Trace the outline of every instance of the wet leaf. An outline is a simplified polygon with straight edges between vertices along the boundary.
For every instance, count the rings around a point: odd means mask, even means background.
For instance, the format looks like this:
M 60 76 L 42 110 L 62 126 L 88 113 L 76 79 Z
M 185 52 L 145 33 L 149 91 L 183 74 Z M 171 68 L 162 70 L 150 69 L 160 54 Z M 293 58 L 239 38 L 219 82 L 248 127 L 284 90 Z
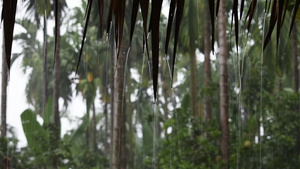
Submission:
M 216 16 L 218 16 L 219 7 L 220 3 L 220 0 L 217 0 L 216 11 Z
M 244 4 L 245 0 L 241 0 L 240 14 L 240 18 L 241 20 L 244 8 Z M 267 1 L 268 0 L 266 0 L 266 1 Z
M 267 34 L 267 35 L 264 41 L 263 51 L 264 51 L 266 47 L 269 42 L 274 28 L 277 20 L 276 10 L 277 0 L 274 0 L 272 7 L 270 22 L 269 28 Z
M 176 53 L 178 41 L 179 35 L 180 24 L 182 19 L 184 7 L 185 0 L 181 0 L 177 2 L 176 20 L 175 25 L 175 32 L 174 49 L 173 55 L 172 72 L 172 82 L 173 80 L 174 74 L 174 70 L 176 57 Z
M 145 45 L 146 45 L 147 54 L 148 56 L 148 61 L 149 59 L 149 51 L 147 37 L 147 28 L 148 12 L 149 4 L 149 0 L 140 0 L 141 12 L 142 12 L 143 24 L 143 28 L 144 32 L 143 37 L 143 50 Z
M 165 54 L 167 54 L 169 43 L 171 33 L 172 29 L 173 22 L 175 13 L 176 1 L 178 0 L 171 0 L 169 14 L 168 20 L 167 31 L 165 46 Z
M 276 43 L 276 49 L 278 49 L 280 34 L 281 28 L 281 24 L 282 14 L 283 10 L 284 0 L 278 0 L 277 3 L 277 13 L 276 11 L 277 15 L 277 29 L 276 40 L 277 38 Z
M 141 0 L 133 0 L 133 3 L 131 17 L 131 22 L 130 37 L 130 43 L 131 45 L 133 35 L 134 29 L 136 22 L 137 14 L 139 5 L 139 1 Z
M 12 43 L 13 39 L 13 35 L 15 20 L 16 10 L 17 4 L 17 0 L 4 0 L 3 2 L 2 19 L 1 19 L 4 23 L 4 35 L 5 49 L 6 59 L 8 70 L 10 70 L 11 58 Z
M 238 0 L 234 0 L 233 5 L 232 21 L 232 23 L 234 18 L 235 26 L 235 32 L 236 48 L 238 52 L 238 43 L 239 31 L 238 27 L 239 27 L 238 23 L 239 25 L 238 20 Z
M 250 6 L 250 8 L 248 12 L 247 16 L 249 16 L 249 18 L 247 27 L 248 31 L 250 30 L 251 22 L 254 15 L 255 7 L 256 9 L 257 0 L 252 0 Z M 246 18 L 247 20 L 247 17 Z
M 293 11 L 291 17 L 290 25 L 289 36 L 291 35 L 292 29 L 293 28 L 296 17 L 297 12 L 299 7 L 300 1 L 300 0 L 296 0 L 295 4 L 294 5 Z
M 281 28 L 282 27 L 284 22 L 286 13 L 288 6 L 289 0 L 286 0 L 285 4 L 285 8 L 283 12 L 284 12 L 281 24 Z
M 80 62 L 82 55 L 84 45 L 86 37 L 86 35 L 88 27 L 89 20 L 91 12 L 91 7 L 93 0 L 89 0 L 87 5 L 86 14 L 87 18 L 86 16 L 86 21 L 83 34 L 83 37 L 80 50 L 79 55 L 79 56 L 76 69 L 76 74 L 77 74 Z
M 160 20 L 160 16 L 162 5 L 162 0 L 157 0 L 152 2 L 151 16 L 150 21 L 150 25 L 149 30 L 153 31 L 152 32 L 151 34 L 152 40 L 151 39 L 152 45 L 152 73 L 154 92 L 154 98 L 156 101 L 157 95 L 157 91 L 158 77 L 159 59 L 159 30 Z

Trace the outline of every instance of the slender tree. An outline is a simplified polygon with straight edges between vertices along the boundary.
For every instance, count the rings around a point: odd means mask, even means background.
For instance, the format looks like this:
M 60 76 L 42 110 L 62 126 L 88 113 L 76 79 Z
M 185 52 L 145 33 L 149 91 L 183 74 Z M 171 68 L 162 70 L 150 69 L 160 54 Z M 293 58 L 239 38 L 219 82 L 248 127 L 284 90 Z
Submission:
M 197 70 L 196 51 L 195 43 L 198 39 L 197 38 L 197 32 L 195 28 L 197 27 L 197 23 L 195 15 L 197 13 L 196 10 L 196 2 L 198 2 L 194 0 L 190 0 L 189 3 L 189 7 L 188 14 L 189 22 L 188 29 L 190 33 L 189 36 L 189 51 L 190 61 L 191 71 L 190 69 L 191 75 L 191 80 L 190 84 L 191 90 L 191 109 L 193 117 L 198 115 L 198 97 L 197 78 L 197 74 L 196 76 Z
M 208 10 L 207 12 L 205 12 L 204 31 L 204 53 L 205 57 L 204 66 L 204 86 L 207 87 L 210 85 L 211 78 L 211 74 L 210 57 L 210 53 L 211 49 L 210 44 L 211 44 L 210 35 L 210 31 L 211 31 L 210 27 L 211 23 L 210 18 Z M 211 117 L 211 98 L 208 93 L 205 93 L 204 100 L 204 115 L 205 119 L 210 119 Z M 205 5 L 205 7 L 208 8 L 208 3 L 206 0 Z
M 198 98 L 197 77 L 197 72 L 196 51 L 196 46 L 199 39 L 198 38 L 198 27 L 197 23 L 198 23 L 197 17 L 195 17 L 197 14 L 197 0 L 190 0 L 186 2 L 185 10 L 188 12 L 184 13 L 182 31 L 183 32 L 181 37 L 184 44 L 183 44 L 185 52 L 187 52 L 190 58 L 190 85 L 191 115 L 193 116 L 197 116 L 198 114 Z
M 48 92 L 47 94 L 48 84 L 48 71 L 47 67 L 48 63 L 48 44 L 47 39 L 48 41 L 47 28 L 47 10 L 45 10 L 44 15 L 43 22 L 44 20 L 44 45 L 43 43 L 44 47 L 43 66 L 43 99 L 43 105 L 42 109 L 44 113 L 46 106 L 48 98 Z M 45 0 L 45 9 L 47 9 L 48 0 Z
M 219 39 L 219 58 L 220 80 L 220 109 L 221 131 L 221 146 L 222 160 L 227 164 L 228 164 L 229 156 L 229 134 L 228 113 L 228 103 L 229 105 L 228 96 L 228 81 L 227 60 L 227 47 L 226 28 L 226 24 L 227 20 L 225 8 L 225 0 L 220 0 L 220 3 L 218 15 L 218 31 Z
M 56 33 L 55 31 L 56 37 L 56 42 L 54 60 L 55 58 L 54 69 L 54 83 L 53 98 L 53 102 L 54 120 L 54 124 L 56 128 L 55 137 L 56 140 L 58 141 L 60 137 L 59 129 L 60 123 L 59 104 L 59 90 L 60 72 L 60 42 L 61 34 L 60 36 L 61 18 L 61 0 L 57 0 L 56 3 L 57 8 L 56 15 Z
M 7 101 L 7 91 L 8 73 L 7 69 L 8 70 L 6 62 L 5 47 L 5 42 L 3 37 L 2 52 L 2 80 L 1 97 L 1 138 L 6 138 L 7 126 L 6 119 Z M 3 166 L 0 166 L 6 169 L 7 168 L 11 168 L 9 167 L 10 165 L 8 159 L 8 157 L 4 158 L 5 159 L 0 158 L 0 164 L 4 163 L 3 164 Z M 7 145 L 2 145 L 5 146 Z
M 298 49 L 297 45 L 298 47 L 297 34 L 297 25 L 294 25 L 292 32 L 292 48 L 293 64 L 293 73 L 294 79 L 293 77 L 294 81 L 294 91 L 297 92 L 298 92 L 299 88 L 299 78 L 298 61 L 297 57 L 298 53 Z
M 6 137 L 7 128 L 6 119 L 7 101 L 7 89 L 8 75 L 8 71 L 6 59 L 5 50 L 5 42 L 3 37 L 2 54 L 2 80 L 1 97 L 1 137 Z
M 121 124 L 122 110 L 122 104 L 123 98 L 122 94 L 124 89 L 123 82 L 124 77 L 123 76 L 123 61 L 124 59 L 123 52 L 120 52 L 118 59 L 115 57 L 117 64 L 116 76 L 114 78 L 114 111 L 113 134 L 113 138 L 112 143 L 113 141 L 112 158 L 112 169 L 116 169 L 120 168 L 121 162 L 120 157 L 121 159 L 121 147 L 120 142 L 121 134 L 120 130 L 122 126 Z
M 109 37 L 112 37 L 108 40 L 110 40 L 110 45 L 112 49 L 111 50 L 111 67 L 110 74 L 112 78 L 111 79 L 111 86 L 110 84 L 111 90 L 111 105 L 110 122 L 110 158 L 110 167 L 112 168 L 114 162 L 113 158 L 114 150 L 115 152 L 114 145 L 114 124 L 115 108 L 116 106 L 114 102 L 115 100 L 115 93 L 116 95 L 115 88 L 116 84 L 115 83 L 114 73 L 115 62 L 116 58 L 114 50 L 114 33 L 111 33 L 112 36 Z
M 34 0 L 29 0 L 26 5 L 26 12 L 32 15 L 32 13 L 34 13 L 33 16 L 36 20 L 38 28 L 40 25 L 40 18 L 42 15 L 43 19 L 43 45 L 44 50 L 43 53 L 43 71 L 42 90 L 42 112 L 44 112 L 45 108 L 48 98 L 48 92 L 47 94 L 48 88 L 48 70 L 47 66 L 48 62 L 48 42 L 47 24 L 47 20 L 49 16 L 51 7 L 50 2 L 51 1 L 47 0 L 37 2 Z

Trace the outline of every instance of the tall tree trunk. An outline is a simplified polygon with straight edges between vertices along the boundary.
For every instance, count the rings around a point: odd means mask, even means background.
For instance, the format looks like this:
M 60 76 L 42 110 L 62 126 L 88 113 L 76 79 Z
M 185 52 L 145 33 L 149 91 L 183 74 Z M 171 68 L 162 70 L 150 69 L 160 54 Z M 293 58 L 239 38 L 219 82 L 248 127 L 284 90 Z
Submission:
M 1 137 L 6 137 L 7 128 L 6 119 L 7 101 L 7 90 L 8 74 L 8 70 L 5 53 L 5 47 L 4 42 L 5 44 L 4 37 L 3 35 L 2 55 L 2 80 L 1 97 Z M 4 33 L 3 34 L 4 36 Z
M 127 162 L 126 153 L 126 118 L 127 120 L 126 113 L 126 103 L 125 96 L 124 98 L 122 93 L 122 101 L 123 103 L 121 104 L 123 108 L 122 107 L 121 113 L 120 126 L 121 124 L 120 133 L 120 150 L 119 157 L 121 158 L 120 161 L 120 169 L 126 169 Z M 125 83 L 123 86 L 123 90 L 125 90 L 124 87 Z
M 198 96 L 196 81 L 196 73 L 197 69 L 196 68 L 196 57 L 195 50 L 191 49 L 190 48 L 189 53 L 190 57 L 191 73 L 190 93 L 191 101 L 191 112 L 194 117 L 198 116 L 197 105 L 197 94 Z
M 5 49 L 5 45 L 4 34 L 3 32 L 3 36 L 2 53 L 2 79 L 1 98 L 1 137 L 5 139 L 7 131 L 6 115 L 7 105 L 7 94 L 8 76 L 8 69 L 6 60 Z M 6 157 L 2 159 L 1 157 L 0 161 L 1 160 L 0 164 L 3 164 L 3 166 L 0 166 L 6 169 L 10 169 L 10 160 L 8 156 L 6 156 Z M 7 147 L 7 145 L 0 145 L 3 146 Z M 5 143 L 7 144 L 6 140 Z
M 58 7 L 57 12 L 57 19 L 58 21 L 56 25 L 55 25 L 57 28 L 57 33 L 56 31 L 57 36 L 56 43 L 57 41 L 56 48 L 56 49 L 54 57 L 55 61 L 54 68 L 54 82 L 53 101 L 54 121 L 55 130 L 54 133 L 54 138 L 55 142 L 54 145 L 53 145 L 55 149 L 58 147 L 60 136 L 60 124 L 59 105 L 59 91 L 60 71 L 60 37 L 61 17 L 61 0 L 58 0 L 57 2 Z M 59 161 L 58 157 L 54 157 L 54 168 L 58 168 L 59 166 Z
M 294 91 L 297 93 L 299 89 L 299 78 L 298 61 L 297 57 L 298 53 L 298 49 L 297 44 L 298 46 L 297 37 L 297 25 L 295 25 L 293 26 L 292 35 L 292 47 L 293 63 L 293 68 L 294 84 Z
M 93 101 L 93 118 L 92 116 L 93 126 L 92 130 L 93 134 L 93 150 L 96 154 L 98 149 L 97 146 L 97 136 L 96 132 L 97 134 L 96 124 L 97 126 L 96 121 L 96 115 L 95 104 Z
M 43 66 L 43 97 L 43 105 L 42 109 L 43 113 L 44 114 L 48 98 L 47 90 L 48 88 L 48 71 L 47 67 L 48 63 L 47 58 L 48 57 L 47 53 L 48 49 L 47 34 L 47 17 L 45 12 L 44 17 L 44 49 Z M 45 0 L 45 4 L 47 4 L 47 0 Z
M 296 23 L 293 27 L 292 34 L 292 47 L 293 65 L 293 72 L 294 88 L 294 92 L 297 93 L 298 93 L 299 89 L 299 78 L 298 61 L 298 49 L 297 32 L 297 25 Z M 296 141 L 297 139 L 296 149 L 298 154 L 300 154 L 300 148 L 299 150 L 300 144 L 300 137 L 298 134 Z M 299 112 L 300 110 L 300 106 L 298 106 L 295 108 L 295 112 Z M 299 99 L 299 94 L 298 96 L 298 101 Z M 299 132 L 299 128 L 298 126 L 298 130 Z
M 211 29 L 210 28 L 211 23 L 209 15 L 209 11 L 206 11 L 205 14 L 204 31 L 204 53 L 205 57 L 204 66 L 204 87 L 209 87 L 211 79 L 211 72 L 210 57 L 210 53 L 211 49 L 210 44 L 211 46 L 210 33 Z M 205 93 L 204 100 L 204 116 L 206 120 L 211 119 L 211 98 L 209 94 L 207 93 Z M 205 5 L 208 10 L 208 4 L 208 3 L 206 0 Z
M 220 80 L 220 109 L 221 131 L 221 147 L 222 159 L 227 165 L 226 169 L 227 167 L 228 169 L 229 149 L 229 134 L 228 113 L 228 82 L 227 61 L 227 49 L 226 28 L 226 19 L 227 19 L 225 11 L 225 0 L 221 0 L 220 3 L 218 17 L 219 40 L 219 58 Z
M 113 138 L 112 143 L 113 141 L 112 158 L 112 169 L 119 169 L 121 165 L 121 134 L 122 120 L 122 113 L 123 115 L 122 109 L 123 95 L 122 95 L 124 88 L 123 84 L 124 76 L 124 59 L 123 50 L 121 51 L 119 55 L 117 63 L 117 70 L 116 75 L 114 78 L 114 111 Z
M 115 78 L 114 66 L 115 68 L 116 59 L 114 47 L 114 35 L 115 34 L 111 33 L 112 36 L 111 36 L 109 40 L 110 40 L 111 54 L 111 61 L 112 59 L 111 66 L 111 102 L 110 125 L 110 167 L 111 169 L 113 168 L 114 158 L 113 159 L 114 151 L 114 125 L 115 107 L 116 107 L 114 103 L 115 99 L 116 90 L 115 88 L 116 84 L 115 86 L 116 81 Z

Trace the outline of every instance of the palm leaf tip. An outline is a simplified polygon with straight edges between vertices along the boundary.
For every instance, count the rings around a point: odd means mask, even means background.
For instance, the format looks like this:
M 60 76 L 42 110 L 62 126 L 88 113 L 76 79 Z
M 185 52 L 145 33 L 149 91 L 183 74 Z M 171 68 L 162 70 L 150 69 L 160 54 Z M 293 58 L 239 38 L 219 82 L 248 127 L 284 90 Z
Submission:
M 13 38 L 13 34 L 15 21 L 16 11 L 17 4 L 17 0 L 9 0 L 11 1 L 5 0 L 3 3 L 2 17 L 1 19 L 4 23 L 4 37 L 5 51 L 6 59 L 8 70 L 10 70 L 11 58 L 11 54 Z
M 168 20 L 167 31 L 165 46 L 165 54 L 167 54 L 169 43 L 171 33 L 173 21 L 174 17 L 176 4 L 176 0 L 171 0 L 169 14 Z
M 139 4 L 139 0 L 134 0 L 133 2 L 132 11 L 131 18 L 131 22 L 130 37 L 130 43 L 131 45 L 133 35 L 134 29 L 136 22 L 137 15 Z
M 289 33 L 289 37 L 291 35 L 292 29 L 294 25 L 296 17 L 297 12 L 299 7 L 300 1 L 300 0 L 296 0 L 296 2 L 295 2 L 291 17 L 290 26 Z
M 178 44 L 179 34 L 180 26 L 183 14 L 185 0 L 180 0 L 182 1 L 178 1 L 177 4 L 176 19 L 175 28 L 175 32 L 174 49 L 173 55 L 172 70 L 172 80 L 173 82 L 174 72 L 176 58 L 177 44 Z
M 150 23 L 151 23 L 149 28 L 152 32 L 152 69 L 154 94 L 155 101 L 157 97 L 157 91 L 158 77 L 159 59 L 159 33 L 160 13 L 162 6 L 162 0 L 156 0 L 158 1 L 153 1 L 152 4 L 151 14 Z
M 83 37 L 80 50 L 76 69 L 76 75 L 78 72 L 78 70 L 80 62 L 82 55 L 84 44 L 85 43 L 86 35 L 88 27 L 89 20 L 91 12 L 91 8 L 93 0 L 89 0 L 87 5 L 86 14 L 87 18 L 86 16 L 86 21 L 83 34 Z

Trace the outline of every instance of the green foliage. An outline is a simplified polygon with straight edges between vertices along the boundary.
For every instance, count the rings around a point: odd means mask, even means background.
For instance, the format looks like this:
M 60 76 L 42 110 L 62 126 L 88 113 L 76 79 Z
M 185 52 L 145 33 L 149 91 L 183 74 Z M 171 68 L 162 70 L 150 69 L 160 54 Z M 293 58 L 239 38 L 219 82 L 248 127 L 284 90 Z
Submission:
M 159 155 L 159 164 L 160 168 L 180 168 L 184 169 L 193 168 L 199 169 L 212 168 L 220 168 L 222 165 L 220 158 L 219 148 L 218 141 L 220 134 L 216 120 L 211 120 L 206 122 L 201 119 L 190 116 L 190 112 L 188 111 L 189 105 L 189 95 L 186 95 L 182 102 L 181 108 L 177 109 L 173 114 L 172 118 L 167 120 L 164 125 L 164 130 L 172 130 L 166 137 L 163 142 L 161 148 L 161 152 Z
M 135 168 L 166 168 L 199 169 L 222 168 L 225 164 L 221 161 L 220 138 L 221 132 L 219 122 L 219 80 L 218 51 L 216 60 L 211 61 L 212 78 L 209 86 L 203 88 L 203 63 L 197 61 L 197 74 L 199 80 L 199 103 L 204 96 L 210 96 L 212 104 L 212 120 L 206 121 L 200 117 L 191 117 L 189 95 L 190 69 L 188 55 L 198 49 L 202 52 L 203 46 L 202 39 L 203 19 L 199 19 L 197 15 L 202 15 L 202 4 L 195 0 L 186 1 L 184 17 L 182 22 L 176 67 L 181 77 L 175 75 L 173 81 L 177 83 L 173 89 L 169 90 L 170 81 L 167 62 L 173 62 L 172 58 L 160 63 L 163 89 L 155 105 L 149 101 L 153 99 L 150 90 L 151 88 L 151 56 L 148 63 L 142 63 L 143 57 L 148 58 L 143 53 L 142 46 L 143 42 L 140 15 L 135 29 L 139 34 L 134 35 L 128 59 L 128 69 L 138 72 L 138 80 L 127 75 L 130 79 L 126 79 L 124 111 L 131 113 L 132 131 L 136 132 L 126 136 L 126 143 L 132 140 L 133 148 L 126 144 L 126 153 L 131 148 L 127 163 L 132 155 Z M 262 38 L 269 26 L 267 21 L 263 29 L 263 16 L 256 15 L 253 19 L 251 27 L 251 33 L 247 33 L 247 38 L 242 37 L 239 45 L 241 49 L 239 56 L 228 41 L 229 53 L 228 61 L 229 91 L 230 158 L 229 163 L 230 168 L 284 168 L 291 169 L 300 167 L 299 107 L 299 94 L 294 94 L 291 88 L 292 75 L 291 70 L 291 46 L 288 42 L 288 22 L 283 23 L 278 52 L 274 51 L 275 41 L 271 40 L 262 56 Z M 71 130 L 54 146 L 54 131 L 52 108 L 52 99 L 48 99 L 45 112 L 41 111 L 42 103 L 41 95 L 43 70 L 42 65 L 43 44 L 37 38 L 38 25 L 27 19 L 17 22 L 24 27 L 26 32 L 18 34 L 15 38 L 22 48 L 22 53 L 12 55 L 14 60 L 21 55 L 23 59 L 22 65 L 24 72 L 29 73 L 29 80 L 26 87 L 26 95 L 28 103 L 34 107 L 34 111 L 26 110 L 21 114 L 22 123 L 28 146 L 18 149 L 16 137 L 0 138 L 0 167 L 4 159 L 9 157 L 13 168 L 52 168 L 54 159 L 58 157 L 60 169 L 69 168 L 109 168 L 109 162 L 102 141 L 107 138 L 102 130 L 104 114 L 98 114 L 96 118 L 97 130 L 98 151 L 91 151 L 87 145 L 86 136 L 86 131 L 90 130 L 92 123 L 89 114 L 90 108 L 94 101 L 99 90 L 101 103 L 106 103 L 109 109 L 113 106 L 110 102 L 112 93 L 111 82 L 114 77 L 115 65 L 110 54 L 113 48 L 109 43 L 114 40 L 113 36 L 99 40 L 98 36 L 99 32 L 97 22 L 99 18 L 94 17 L 87 32 L 82 61 L 79 68 L 79 81 L 76 90 L 81 93 L 86 102 L 86 116 L 79 118 L 77 127 Z M 84 15 L 87 1 L 82 0 L 82 7 L 76 7 L 67 18 L 66 32 L 61 38 L 61 65 L 60 96 L 63 100 L 66 109 L 72 95 L 71 84 L 75 82 L 70 76 L 75 69 L 78 55 L 78 49 L 81 43 Z M 53 87 L 53 55 L 54 45 L 54 37 L 49 36 L 49 56 L 48 73 L 49 81 L 48 94 L 52 93 Z M 36 4 L 38 14 L 42 12 L 44 7 L 43 1 Z M 265 1 L 258 1 L 258 10 L 263 10 Z M 166 27 L 166 16 L 161 16 L 160 24 Z M 40 115 L 43 119 L 43 125 L 36 120 Z M 232 6 L 232 2 L 226 1 L 226 7 Z M 265 131 L 262 137 L 260 132 L 261 128 Z M 113 114 L 108 109 L 106 116 Z M 172 45 L 168 53 L 172 56 Z M 91 12 L 98 14 L 94 7 Z M 161 33 L 161 40 L 166 37 Z M 175 108 L 174 102 L 180 105 Z M 182 102 L 177 103 L 178 97 Z M 245 30 L 241 25 L 241 32 Z M 273 32 L 272 39 L 276 38 Z M 131 15 L 126 13 L 126 18 Z M 130 28 L 126 24 L 125 29 Z M 245 12 L 249 9 L 244 8 Z
M 55 132 L 53 123 L 49 121 L 46 124 L 46 122 L 42 125 L 36 120 L 37 116 L 34 112 L 28 109 L 23 112 L 21 116 L 23 128 L 28 144 L 29 148 L 24 148 L 20 151 L 27 154 L 28 152 L 27 156 L 33 158 L 28 162 L 28 165 L 41 167 L 52 166 L 55 158 L 59 158 L 59 166 L 62 168 L 106 168 L 108 164 L 106 158 L 98 153 L 92 152 L 90 150 L 86 149 L 84 143 L 80 141 L 83 137 L 85 130 L 81 130 L 86 128 L 87 124 L 85 121 L 82 124 L 72 135 L 65 135 L 63 140 L 58 141 L 59 145 L 55 146 L 52 144 L 55 138 L 53 134 L 54 130 Z M 2 152 L 6 152 L 6 149 L 0 151 L 0 156 Z M 97 121 L 104 116 L 99 116 Z M 51 113 L 45 113 L 51 116 Z M 48 104 L 52 102 L 51 99 Z M 18 159 L 22 157 L 17 156 Z
M 48 134 L 42 126 L 37 122 L 36 115 L 34 112 L 28 109 L 21 114 L 21 118 L 22 122 L 23 130 L 27 139 L 28 145 L 32 151 L 36 154 L 40 154 L 43 150 L 42 143 L 49 139 L 49 135 Z

